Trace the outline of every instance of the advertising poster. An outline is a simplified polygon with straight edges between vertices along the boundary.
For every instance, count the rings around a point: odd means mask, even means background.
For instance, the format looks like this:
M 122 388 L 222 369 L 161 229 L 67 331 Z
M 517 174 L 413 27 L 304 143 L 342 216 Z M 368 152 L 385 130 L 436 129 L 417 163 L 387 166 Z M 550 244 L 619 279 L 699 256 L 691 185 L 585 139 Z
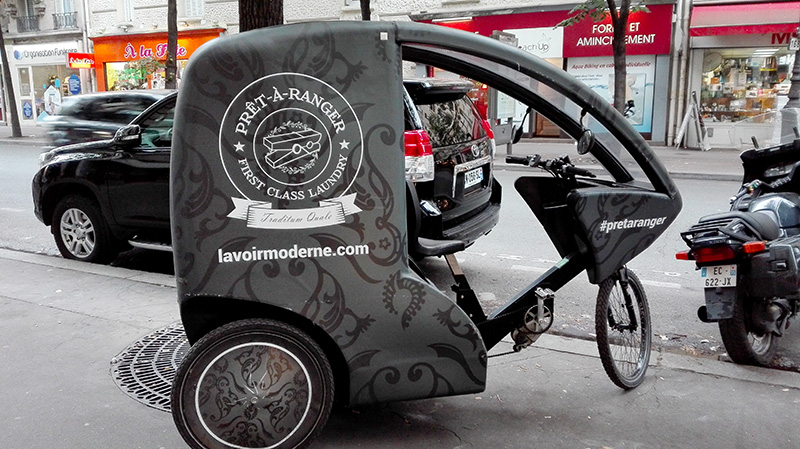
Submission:
M 513 34 L 517 39 L 519 48 L 534 55 L 545 59 L 552 58 L 561 58 L 563 53 L 564 37 L 564 28 L 560 27 L 542 27 L 540 28 L 512 29 L 503 30 L 504 32 Z
M 643 133 L 652 132 L 652 125 L 655 67 L 655 55 L 629 56 L 627 58 L 626 99 L 626 116 L 638 132 Z M 588 86 L 611 104 L 613 104 L 614 74 L 613 59 L 606 57 L 578 57 L 569 59 L 567 65 L 567 72 L 581 81 Z

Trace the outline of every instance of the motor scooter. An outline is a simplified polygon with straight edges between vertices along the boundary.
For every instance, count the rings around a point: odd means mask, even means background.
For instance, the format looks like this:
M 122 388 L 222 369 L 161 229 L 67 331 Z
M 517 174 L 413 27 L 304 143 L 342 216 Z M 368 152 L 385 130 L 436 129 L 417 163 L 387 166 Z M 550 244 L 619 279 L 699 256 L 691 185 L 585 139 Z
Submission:
M 522 350 L 551 327 L 558 289 L 585 271 L 589 282 L 600 286 L 595 308 L 601 360 L 614 383 L 628 390 L 642 383 L 649 359 L 651 329 L 647 299 L 640 281 L 625 265 L 654 241 L 677 216 L 682 204 L 676 186 L 640 134 L 615 109 L 583 83 L 545 61 L 499 41 L 434 25 L 392 22 L 324 22 L 272 27 L 213 40 L 195 52 L 186 69 L 176 107 L 171 166 L 171 220 L 178 299 L 182 321 L 191 346 L 174 377 L 171 411 L 179 432 L 192 448 L 291 448 L 307 446 L 326 422 L 334 402 L 349 406 L 480 392 L 485 390 L 490 350 L 510 335 L 513 350 Z M 562 259 L 497 310 L 485 312 L 454 253 L 465 248 L 464 242 L 423 240 L 417 235 L 419 202 L 408 199 L 409 186 L 404 171 L 404 125 L 402 84 L 404 65 L 433 66 L 496 87 L 548 119 L 576 143 L 575 152 L 589 155 L 600 164 L 590 172 L 572 164 L 569 158 L 510 157 L 507 161 L 528 166 L 539 175 L 520 177 L 514 185 L 552 240 Z M 409 256 L 409 247 L 426 256 L 444 256 L 454 276 L 453 292 L 444 292 L 431 282 Z M 453 191 L 466 198 L 474 181 L 490 182 L 470 171 L 452 170 Z M 302 150 L 311 135 L 317 145 L 312 152 Z M 635 177 L 627 167 L 637 164 L 644 176 Z M 509 238 L 531 237 L 527 229 Z
M 767 148 L 759 148 L 758 139 L 753 137 L 755 147 L 740 154 L 744 170 L 743 184 L 731 201 L 730 211 L 704 216 L 681 236 L 690 249 L 676 253 L 677 259 L 694 261 L 703 284 L 705 303 L 697 312 L 700 321 L 718 324 L 722 340 L 729 356 L 735 363 L 768 366 L 774 358 L 778 340 L 800 309 L 800 194 L 800 139 L 797 122 L 798 111 L 785 111 L 781 113 L 771 113 L 765 124 L 772 130 L 771 122 L 783 137 Z

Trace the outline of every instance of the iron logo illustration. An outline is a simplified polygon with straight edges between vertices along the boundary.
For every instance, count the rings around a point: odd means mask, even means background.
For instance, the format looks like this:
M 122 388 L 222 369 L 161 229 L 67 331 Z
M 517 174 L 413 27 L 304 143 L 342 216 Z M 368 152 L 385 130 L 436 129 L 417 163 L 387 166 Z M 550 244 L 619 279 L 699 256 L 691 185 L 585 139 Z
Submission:
M 242 89 L 230 103 L 223 118 L 219 133 L 220 157 L 228 179 L 242 197 L 232 197 L 234 209 L 227 217 L 246 220 L 249 227 L 268 229 L 301 229 L 328 226 L 342 223 L 347 215 L 361 212 L 355 204 L 355 193 L 348 193 L 361 166 L 363 154 L 363 135 L 360 123 L 351 105 L 341 93 L 322 80 L 301 73 L 279 73 L 260 78 Z

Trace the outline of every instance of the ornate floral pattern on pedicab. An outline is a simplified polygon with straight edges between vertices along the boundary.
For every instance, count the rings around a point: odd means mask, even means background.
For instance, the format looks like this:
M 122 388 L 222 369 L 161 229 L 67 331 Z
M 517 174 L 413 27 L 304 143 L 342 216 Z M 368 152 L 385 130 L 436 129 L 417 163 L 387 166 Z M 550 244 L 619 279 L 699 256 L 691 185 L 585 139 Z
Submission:
M 362 334 L 364 334 L 375 320 L 369 314 L 359 315 L 346 305 L 346 296 L 340 283 L 333 275 L 322 267 L 320 263 L 313 259 L 308 259 L 307 263 L 315 267 L 318 273 L 317 282 L 313 291 L 303 306 L 300 313 L 320 326 L 331 335 L 340 347 L 347 348 L 354 344 Z M 290 264 L 289 273 L 294 276 L 301 276 L 305 270 L 306 261 L 293 260 Z
M 311 393 L 306 371 L 300 362 L 287 352 L 278 347 L 262 343 L 254 343 L 235 347 L 220 355 L 206 370 L 200 380 L 197 392 L 196 401 L 202 423 L 215 438 L 227 444 L 245 447 L 265 447 L 275 445 L 290 437 L 295 428 L 302 422 L 310 406 Z
M 420 283 L 410 278 L 403 277 L 402 272 L 398 271 L 388 279 L 384 286 L 383 299 L 385 308 L 393 315 L 400 315 L 400 310 L 402 310 L 401 319 L 401 325 L 403 329 L 407 329 L 414 318 L 421 309 L 425 301 L 425 297 L 426 293 Z

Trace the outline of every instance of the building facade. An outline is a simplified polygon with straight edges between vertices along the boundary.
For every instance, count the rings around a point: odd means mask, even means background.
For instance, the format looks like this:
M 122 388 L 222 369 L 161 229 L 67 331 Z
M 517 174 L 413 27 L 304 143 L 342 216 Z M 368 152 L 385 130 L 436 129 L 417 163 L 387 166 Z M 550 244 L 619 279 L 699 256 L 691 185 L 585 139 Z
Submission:
M 96 86 L 97 91 L 125 89 L 152 88 L 164 88 L 164 73 L 163 62 L 166 58 L 167 38 L 167 6 L 165 0 L 87 0 L 89 13 L 89 39 L 92 43 L 95 60 Z M 177 0 L 178 44 L 178 81 L 190 56 L 203 43 L 225 34 L 238 32 L 238 2 L 234 0 Z
M 498 0 L 436 0 L 412 1 L 378 0 L 371 2 L 373 20 L 408 20 L 436 24 L 501 39 L 546 60 L 582 80 L 609 102 L 613 102 L 613 51 L 611 45 L 612 28 L 609 20 L 597 24 L 588 19 L 568 27 L 555 26 L 570 16 L 570 11 L 578 3 L 573 1 L 544 0 L 535 3 Z M 671 70 L 674 3 L 668 1 L 649 5 L 650 13 L 634 13 L 629 21 L 627 53 L 628 71 L 628 101 L 635 105 L 629 118 L 636 129 L 648 139 L 661 142 L 666 141 Z M 286 3 L 286 21 L 357 19 L 361 16 L 359 1 L 332 1 L 305 1 Z M 491 104 L 503 104 L 502 109 L 489 107 L 489 116 L 503 122 L 511 118 L 517 124 L 525 113 L 525 107 L 514 102 L 499 101 Z M 559 137 L 558 129 L 540 117 L 535 116 L 525 125 L 528 136 Z
M 88 48 L 85 30 L 85 16 L 80 0 L 4 0 L 0 5 L 4 16 L 3 25 L 7 57 L 21 122 L 34 122 L 46 116 L 59 106 L 63 95 L 90 91 L 91 75 L 89 70 L 68 67 L 66 62 L 70 53 L 86 52 Z M 6 111 L 7 94 L 3 85 L 1 120 L 7 122 Z
M 629 19 L 627 97 L 634 107 L 629 119 L 637 130 L 653 142 L 699 147 L 699 133 L 687 122 L 694 103 L 706 129 L 707 143 L 716 147 L 736 146 L 733 128 L 745 128 L 737 122 L 756 120 L 785 104 L 795 53 L 787 48 L 800 23 L 800 1 L 655 0 L 648 3 L 649 13 L 636 13 Z M 109 89 L 154 88 L 163 86 L 163 62 L 167 39 L 166 0 L 1 0 L 6 43 L 21 120 L 34 121 L 46 116 L 60 96 Z M 579 2 L 559 0 L 524 1 L 500 0 L 370 0 L 372 20 L 394 20 L 426 22 L 492 36 L 541 57 L 587 83 L 606 100 L 612 102 L 613 74 L 610 21 L 595 23 L 588 19 L 570 27 L 556 27 Z M 198 45 L 219 36 L 238 32 L 238 0 L 177 0 L 179 33 L 179 72 Z M 287 23 L 321 20 L 360 20 L 361 12 L 359 0 L 284 0 L 284 18 Z M 519 121 L 525 111 L 521 105 L 495 99 L 489 111 L 495 119 Z M 525 125 L 529 136 L 558 136 L 556 128 L 536 116 Z M 68 56 L 72 52 L 89 65 L 69 65 Z M 147 64 L 150 73 L 145 79 L 131 76 Z M 0 103 L 0 121 L 6 121 L 4 103 Z M 429 70 L 420 74 L 449 75 Z
M 754 136 L 763 144 L 767 144 L 773 128 L 771 118 L 787 103 L 792 69 L 797 52 L 788 48 L 792 38 L 796 38 L 800 17 L 800 1 L 734 3 L 722 4 L 697 0 L 693 6 L 689 23 L 690 55 L 688 90 L 697 98 L 697 105 L 702 115 L 708 143 L 711 147 L 728 147 L 739 148 L 753 144 L 750 138 Z
M 167 26 L 167 0 L 0 0 L 0 8 L 4 13 L 1 19 L 20 121 L 24 123 L 38 123 L 58 109 L 63 98 L 71 95 L 120 88 L 163 88 L 163 62 L 166 58 Z M 203 43 L 226 33 L 238 32 L 238 2 L 234 0 L 177 0 L 179 37 L 179 73 L 194 50 Z M 8 97 L 4 88 L 0 103 L 0 122 L 7 122 L 5 103 Z M 140 78 L 136 76 L 146 67 L 151 72 Z

